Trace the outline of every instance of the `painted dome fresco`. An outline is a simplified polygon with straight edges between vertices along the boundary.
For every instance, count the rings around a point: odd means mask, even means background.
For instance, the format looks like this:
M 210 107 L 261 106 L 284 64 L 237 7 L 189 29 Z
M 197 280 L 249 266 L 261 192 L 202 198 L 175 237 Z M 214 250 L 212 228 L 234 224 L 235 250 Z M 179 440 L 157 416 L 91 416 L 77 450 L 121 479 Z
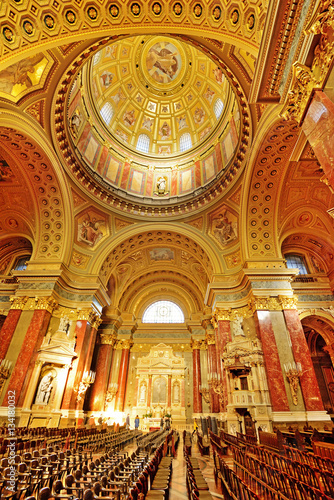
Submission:
M 76 153 L 89 169 L 107 183 L 134 195 L 171 197 L 188 194 L 210 182 L 231 163 L 240 139 L 240 114 L 236 95 L 220 67 L 203 52 L 179 39 L 165 36 L 137 36 L 119 39 L 100 50 L 85 65 L 78 75 L 72 87 L 68 102 L 68 123 L 72 144 Z

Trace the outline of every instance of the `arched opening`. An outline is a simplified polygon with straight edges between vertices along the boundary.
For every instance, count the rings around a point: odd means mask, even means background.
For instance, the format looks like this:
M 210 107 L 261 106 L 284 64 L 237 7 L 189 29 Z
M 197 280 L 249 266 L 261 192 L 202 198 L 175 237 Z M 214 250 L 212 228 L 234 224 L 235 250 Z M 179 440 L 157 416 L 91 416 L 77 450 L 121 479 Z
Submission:
M 324 338 L 321 333 L 312 327 L 312 323 L 326 323 L 319 319 L 312 318 L 311 325 L 307 326 L 303 325 L 305 334 L 309 348 L 322 399 L 325 410 L 331 415 L 332 421 L 334 418 L 334 372 L 332 360 L 329 353 L 329 349 Z
M 182 310 L 178 305 L 173 302 L 164 300 L 160 300 L 150 305 L 144 312 L 142 320 L 143 323 L 184 323 L 184 314 Z

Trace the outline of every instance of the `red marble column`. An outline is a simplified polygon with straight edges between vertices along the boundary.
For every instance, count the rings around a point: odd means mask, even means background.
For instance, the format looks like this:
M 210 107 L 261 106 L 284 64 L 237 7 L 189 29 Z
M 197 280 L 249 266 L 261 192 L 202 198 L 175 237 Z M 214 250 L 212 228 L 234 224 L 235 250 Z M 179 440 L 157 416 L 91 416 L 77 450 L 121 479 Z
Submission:
M 230 315 L 230 311 L 225 310 L 217 309 L 215 313 L 215 322 L 214 322 L 216 338 L 217 360 L 217 368 L 218 376 L 223 384 L 224 388 L 225 395 L 220 404 L 220 411 L 226 411 L 227 397 L 228 392 L 227 387 L 226 371 L 222 362 L 222 358 L 226 344 L 231 340 Z
M 77 402 L 76 403 L 77 394 L 75 391 L 79 385 L 85 370 L 87 358 L 89 354 L 90 339 L 92 334 L 92 324 L 95 325 L 95 321 L 97 321 L 97 314 L 91 309 L 81 310 L 75 328 L 76 345 L 75 350 L 77 358 L 73 360 L 71 369 L 69 373 L 63 398 L 61 409 L 75 409 Z
M 200 352 L 201 342 L 193 340 L 191 346 L 193 350 L 193 413 L 202 413 L 202 399 L 200 391 L 201 381 L 201 373 L 200 356 Z
M 207 334 L 206 336 L 208 352 L 208 371 L 209 375 L 217 374 L 217 354 L 215 342 L 215 334 Z M 218 394 L 214 392 L 213 388 L 211 388 L 211 413 L 219 413 L 219 399 Z
M 150 408 L 151 404 L 152 386 L 152 375 L 150 374 L 148 375 L 149 379 L 148 384 L 147 401 L 147 407 Z
M 103 411 L 104 409 L 106 392 L 108 388 L 108 379 L 112 356 L 113 350 L 115 344 L 116 338 L 114 335 L 100 334 L 100 340 L 96 362 L 96 377 L 90 395 L 90 400 L 89 409 L 93 411 Z
M 117 398 L 116 402 L 115 409 L 122 412 L 124 408 L 126 388 L 130 352 L 131 342 L 128 340 L 124 340 L 123 343 L 122 355 L 120 364 L 120 368 L 118 382 L 118 389 Z
M 16 403 L 17 407 L 22 406 L 31 375 L 33 371 L 39 348 L 46 333 L 53 309 L 57 302 L 52 298 L 39 298 L 36 302 L 35 309 L 24 340 L 11 376 L 8 389 L 4 399 L 4 405 L 8 400 L 8 391 L 14 391 L 16 395 Z
M 182 376 L 181 381 L 181 408 L 185 408 L 185 380 L 184 376 Z
M 289 332 L 291 340 L 293 353 L 295 362 L 301 364 L 302 370 L 302 375 L 299 379 L 306 409 L 308 411 L 324 411 L 323 404 L 319 388 L 314 369 L 310 353 L 302 326 L 296 309 L 284 309 L 283 311 L 287 328 Z
M 1 343 L 0 346 L 0 360 L 5 358 L 13 336 L 24 306 L 28 299 L 28 297 L 18 297 L 13 299 L 12 305 L 5 319 L 0 332 Z
M 264 355 L 264 361 L 267 380 L 271 401 L 273 411 L 289 411 L 289 405 L 286 392 L 277 346 L 269 311 L 256 311 L 255 316 L 255 320 L 257 324 L 258 332 L 259 337 L 262 343 L 262 348 Z
M 334 125 L 334 104 L 330 98 L 323 91 L 315 91 L 303 123 L 302 128 L 319 162 L 330 185 L 334 190 L 334 162 L 333 147 Z
M 171 375 L 168 375 L 168 379 L 167 396 L 167 407 L 170 408 L 171 408 L 171 377 L 172 379 Z

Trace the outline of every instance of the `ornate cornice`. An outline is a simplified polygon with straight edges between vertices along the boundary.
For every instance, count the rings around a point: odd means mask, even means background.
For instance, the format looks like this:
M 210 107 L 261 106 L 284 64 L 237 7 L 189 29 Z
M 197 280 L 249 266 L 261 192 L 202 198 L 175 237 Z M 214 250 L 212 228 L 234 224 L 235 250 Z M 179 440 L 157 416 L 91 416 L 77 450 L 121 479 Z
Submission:
M 10 309 L 19 310 L 23 310 L 26 303 L 27 303 L 28 300 L 28 296 L 20 297 L 11 296 L 10 298 L 11 304 L 12 302 Z
M 286 309 L 297 309 L 297 304 L 298 300 L 296 296 L 291 297 L 283 296 L 278 296 L 278 298 L 281 304 L 283 310 Z
M 100 336 L 101 345 L 110 345 L 114 348 L 117 342 L 117 335 L 113 334 L 105 334 L 101 333 Z
M 304 65 L 297 61 L 293 66 L 293 77 L 290 91 L 288 93 L 286 102 L 281 115 L 286 119 L 293 119 L 299 123 L 302 121 L 313 92 L 315 90 L 322 90 L 327 79 L 328 73 L 331 69 L 333 60 L 334 52 L 333 32 L 334 26 L 334 0 L 322 0 L 319 5 L 317 10 L 306 29 L 306 34 L 320 35 L 320 39 L 314 50 L 314 56 L 310 67 Z

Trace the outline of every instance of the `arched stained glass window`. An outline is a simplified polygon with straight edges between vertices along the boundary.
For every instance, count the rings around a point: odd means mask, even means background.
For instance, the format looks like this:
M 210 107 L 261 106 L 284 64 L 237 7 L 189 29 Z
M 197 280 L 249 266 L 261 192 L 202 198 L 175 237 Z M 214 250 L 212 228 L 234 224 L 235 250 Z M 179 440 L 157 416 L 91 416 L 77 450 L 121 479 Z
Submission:
M 287 265 L 288 268 L 297 269 L 295 268 L 299 269 L 299 274 L 309 274 L 309 272 L 306 266 L 304 258 L 302 256 L 294 254 L 286 254 L 285 257 Z
M 191 137 L 189 133 L 184 133 L 180 138 L 180 151 L 183 152 L 191 148 L 192 146 L 192 142 Z
M 142 152 L 144 153 L 148 153 L 149 151 L 150 137 L 145 134 L 140 134 L 138 138 L 137 145 L 137 150 Z
M 108 125 L 109 125 L 113 117 L 114 113 L 114 109 L 111 103 L 110 102 L 106 102 L 103 106 L 100 111 L 102 119 L 103 119 L 107 126 Z
M 143 315 L 142 322 L 145 323 L 184 323 L 184 315 L 180 307 L 176 304 L 170 301 L 157 301 L 150 305 L 145 311 Z
M 224 105 L 221 99 L 219 98 L 215 101 L 214 108 L 214 112 L 217 119 L 219 119 L 220 116 L 223 110 L 224 106 Z

